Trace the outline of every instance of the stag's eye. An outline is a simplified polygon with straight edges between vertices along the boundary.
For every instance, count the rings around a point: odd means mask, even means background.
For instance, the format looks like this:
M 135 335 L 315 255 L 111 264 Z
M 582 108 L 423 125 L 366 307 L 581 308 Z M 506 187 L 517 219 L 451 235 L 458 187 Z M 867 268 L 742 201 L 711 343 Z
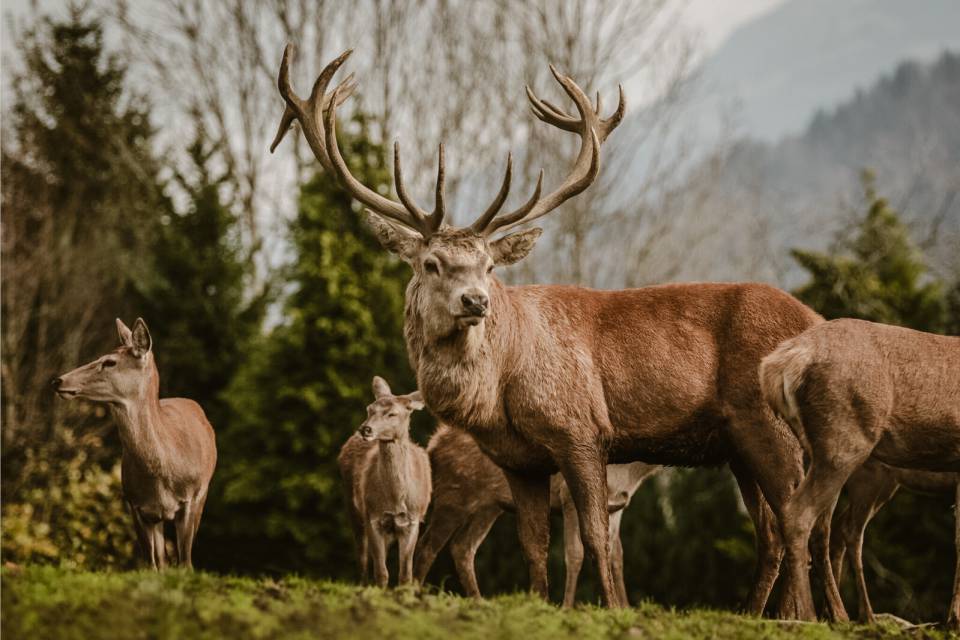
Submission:
M 487 268 L 486 273 L 489 274 L 493 272 L 494 268 L 494 264 L 490 264 Z
M 388 417 L 393 418 L 398 417 L 398 413 L 396 412 L 390 412 L 388 415 Z
M 114 360 L 104 360 L 102 363 L 102 368 L 108 368 L 116 366 L 117 362 Z
M 435 275 L 439 275 L 439 266 L 435 261 L 429 260 L 424 262 L 424 267 L 427 272 Z

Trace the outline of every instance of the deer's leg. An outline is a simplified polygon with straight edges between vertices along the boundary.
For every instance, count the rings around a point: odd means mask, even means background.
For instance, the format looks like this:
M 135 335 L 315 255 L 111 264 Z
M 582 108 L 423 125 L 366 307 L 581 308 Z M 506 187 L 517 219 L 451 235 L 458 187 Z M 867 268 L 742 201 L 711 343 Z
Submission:
M 811 539 L 811 551 L 815 565 L 823 582 L 825 599 L 829 617 L 833 621 L 848 621 L 849 619 L 835 579 L 830 560 L 830 551 L 831 523 L 839 496 L 839 490 L 822 514 L 821 513 L 814 526 Z
M 570 607 L 574 606 L 579 574 L 581 569 L 584 555 L 584 549 L 580 534 L 579 519 L 576 508 L 568 491 L 565 486 L 561 491 L 561 496 L 564 530 L 564 552 L 566 580 L 565 585 L 563 607 Z
M 157 520 L 152 522 L 145 521 L 145 532 L 150 541 L 151 561 L 153 569 L 160 571 L 166 568 L 166 553 L 163 526 L 163 520 Z
M 478 510 L 463 527 L 459 528 L 453 536 L 451 543 L 451 552 L 461 584 L 468 596 L 477 598 L 481 597 L 475 570 L 475 556 L 479 547 L 485 539 L 494 523 L 503 512 L 497 505 L 491 505 Z
M 623 508 L 609 515 L 609 532 L 608 536 L 610 543 L 610 558 L 611 578 L 624 606 L 629 606 L 629 601 L 625 584 L 623 547 L 620 535 L 620 529 L 623 513 Z
M 834 572 L 834 580 L 837 585 L 841 584 L 844 573 L 844 565 L 846 561 L 847 541 L 847 529 L 850 525 L 849 521 L 851 512 L 850 505 L 847 505 L 834 519 L 831 530 L 830 544 L 831 566 Z
M 182 568 L 192 569 L 192 547 L 195 530 L 194 511 L 195 507 L 193 503 L 187 502 L 181 506 L 180 510 L 175 514 L 175 525 L 177 556 L 178 566 Z
M 440 505 L 434 504 L 434 509 L 427 527 L 419 538 L 415 552 L 414 571 L 415 578 L 418 582 L 423 583 L 437 556 L 457 530 L 464 525 L 470 515 L 466 510 L 448 505 Z M 463 576 L 461 575 L 460 579 L 463 584 Z
M 735 461 L 729 464 L 739 487 L 743 501 L 754 526 L 756 555 L 754 577 L 743 609 L 749 614 L 756 616 L 762 615 L 779 572 L 784 552 L 781 538 L 774 514 L 749 470 L 742 463 Z
M 522 552 L 528 564 L 531 591 L 539 595 L 545 600 L 549 598 L 548 589 L 547 562 L 550 530 L 549 523 L 550 503 L 549 499 L 550 487 L 549 475 L 520 475 L 504 469 L 516 507 L 518 533 Z
M 601 456 L 598 452 L 585 451 L 581 448 L 573 448 L 568 459 L 560 461 L 561 472 L 568 486 L 577 510 L 582 542 L 594 562 L 601 587 L 604 605 L 610 607 L 624 606 L 614 588 L 610 573 L 608 529 L 607 490 L 605 455 Z
M 367 537 L 369 546 L 370 560 L 373 566 L 374 582 L 377 586 L 384 588 L 388 585 L 389 577 L 387 561 L 386 536 L 374 522 L 369 520 L 366 524 Z
M 957 554 L 953 593 L 947 623 L 949 628 L 955 630 L 960 630 L 960 482 L 958 482 L 955 492 L 955 503 L 954 507 L 955 517 L 955 550 Z
M 412 521 L 401 526 L 396 526 L 398 549 L 398 584 L 409 584 L 413 582 L 413 564 L 414 556 L 419 530 L 419 521 L 414 517 Z
M 148 535 L 145 524 L 142 519 L 137 509 L 128 501 L 124 501 L 131 515 L 141 556 L 141 560 L 154 569 L 153 560 L 152 536 Z

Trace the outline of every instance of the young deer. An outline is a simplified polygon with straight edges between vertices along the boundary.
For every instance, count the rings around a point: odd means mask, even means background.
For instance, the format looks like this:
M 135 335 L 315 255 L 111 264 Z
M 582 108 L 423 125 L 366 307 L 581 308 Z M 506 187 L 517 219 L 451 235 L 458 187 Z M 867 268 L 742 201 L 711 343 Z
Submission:
M 390 580 L 386 562 L 387 548 L 396 541 L 399 553 L 399 584 L 410 583 L 413 578 L 413 560 L 420 524 L 424 519 L 430 502 L 431 490 L 430 462 L 426 452 L 409 438 L 409 426 L 411 413 L 424 407 L 419 392 L 398 396 L 393 395 L 386 381 L 374 376 L 372 386 L 376 400 L 367 407 L 367 419 L 342 447 L 338 462 L 349 500 L 351 520 L 358 549 L 358 562 L 362 578 L 366 581 L 371 563 L 376 584 L 384 588 Z
M 895 467 L 933 471 L 960 472 L 960 339 L 858 320 L 844 319 L 823 323 L 784 343 L 762 361 L 760 374 L 764 398 L 786 420 L 811 459 L 805 478 L 785 506 L 781 521 L 786 548 L 786 569 L 796 579 L 784 597 L 792 600 L 805 618 L 815 617 L 809 583 L 807 547 L 813 522 L 831 509 L 849 476 L 871 458 Z M 955 627 L 960 615 L 960 589 L 955 589 L 949 617 Z M 960 585 L 960 558 L 956 584 Z M 954 487 L 960 499 L 960 485 Z M 956 533 L 960 544 L 960 524 Z
M 859 620 L 868 623 L 876 622 L 870 601 L 864 575 L 862 556 L 865 529 L 870 521 L 893 496 L 901 486 L 915 492 L 956 495 L 960 474 L 929 471 L 892 467 L 871 459 L 851 475 L 845 486 L 848 501 L 844 509 L 836 516 L 830 544 L 831 561 L 836 583 L 841 583 L 845 556 L 848 551 L 859 602 Z M 956 551 L 960 555 L 960 545 Z
M 93 361 L 53 380 L 53 388 L 64 399 L 80 398 L 107 404 L 119 429 L 122 451 L 121 465 L 123 498 L 132 515 L 138 540 L 146 561 L 155 569 L 163 569 L 166 563 L 163 527 L 166 520 L 175 522 L 178 565 L 192 569 L 192 546 L 201 518 L 217 458 L 214 432 L 201 407 L 194 401 L 182 398 L 159 399 L 159 376 L 152 350 L 152 340 L 145 321 L 138 317 L 132 331 L 119 319 L 115 320 L 122 346 Z
M 468 433 L 441 424 L 427 446 L 434 482 L 433 506 L 430 521 L 417 547 L 415 562 L 415 578 L 423 583 L 436 557 L 448 541 L 459 580 L 467 594 L 473 597 L 480 597 L 474 563 L 475 554 L 495 522 L 504 511 L 514 512 L 516 508 L 504 472 L 486 456 Z M 623 600 L 627 599 L 623 571 L 622 546 L 620 542 L 620 525 L 622 512 L 643 480 L 660 468 L 642 463 L 607 466 L 611 550 L 609 560 L 614 581 Z M 566 580 L 564 598 L 564 606 L 573 606 L 583 554 L 576 509 L 568 489 L 559 474 L 551 477 L 551 508 L 563 513 Z
M 816 313 L 784 292 L 759 284 L 676 284 L 607 292 L 571 286 L 505 286 L 493 274 L 494 268 L 519 262 L 528 254 L 542 231 L 536 228 L 501 236 L 496 235 L 549 214 L 564 202 L 584 191 L 599 174 L 601 145 L 620 123 L 626 109 L 622 91 L 616 112 L 603 119 L 599 97 L 595 105 L 568 75 L 552 72 L 577 109 L 573 115 L 527 91 L 534 115 L 544 122 L 576 135 L 581 146 L 568 176 L 542 197 L 542 172 L 531 199 L 510 213 L 502 213 L 513 173 L 509 156 L 503 185 L 488 208 L 466 229 L 445 225 L 444 159 L 441 145 L 434 212 L 419 208 L 404 188 L 397 146 L 394 160 L 396 201 L 362 184 L 350 172 L 336 141 L 336 107 L 356 88 L 350 77 L 327 95 L 326 88 L 349 51 L 324 68 L 306 101 L 295 94 L 289 78 L 291 47 L 285 49 L 277 83 L 286 106 L 273 147 L 279 143 L 295 119 L 322 167 L 370 212 L 369 220 L 382 245 L 412 265 L 413 276 L 406 292 L 405 332 L 408 354 L 426 403 L 441 421 L 471 433 L 485 453 L 504 470 L 517 508 L 520 545 L 529 567 L 531 588 L 546 598 L 551 474 L 561 472 L 576 504 L 583 542 L 593 559 L 606 605 L 623 605 L 610 574 L 609 556 L 606 463 L 640 462 L 689 466 L 730 464 L 755 524 L 759 556 L 747 610 L 760 614 L 778 573 L 782 550 L 774 519 L 803 476 L 802 452 L 787 426 L 776 420 L 760 394 L 757 370 L 761 358 L 782 341 L 823 320 Z M 779 613 L 787 618 L 799 614 L 784 602 Z

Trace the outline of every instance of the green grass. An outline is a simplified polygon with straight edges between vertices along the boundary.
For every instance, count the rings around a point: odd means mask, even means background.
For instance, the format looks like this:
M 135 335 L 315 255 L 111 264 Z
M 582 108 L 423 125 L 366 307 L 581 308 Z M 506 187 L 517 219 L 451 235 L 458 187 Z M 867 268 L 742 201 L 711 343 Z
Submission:
M 349 638 L 474 639 L 519 638 L 523 640 L 553 639 L 634 638 L 940 638 L 946 635 L 928 629 L 905 631 L 892 626 L 869 627 L 777 622 L 746 617 L 727 612 L 703 610 L 673 611 L 647 602 L 628 610 L 608 611 L 589 605 L 566 611 L 524 594 L 509 595 L 478 602 L 445 593 L 408 589 L 386 590 L 291 577 L 281 580 L 227 577 L 204 573 L 169 572 L 98 573 L 70 571 L 46 567 L 28 567 L 2 571 L 2 633 L 4 640 L 24 639 L 165 638 L 178 639 L 207 638 Z

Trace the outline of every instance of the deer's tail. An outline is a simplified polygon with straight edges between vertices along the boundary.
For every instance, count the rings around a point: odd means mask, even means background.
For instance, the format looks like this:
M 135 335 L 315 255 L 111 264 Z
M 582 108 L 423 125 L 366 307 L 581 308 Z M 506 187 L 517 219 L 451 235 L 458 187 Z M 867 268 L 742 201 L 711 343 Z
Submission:
M 804 381 L 806 373 L 814 357 L 814 350 L 807 340 L 797 336 L 782 343 L 761 361 L 759 375 L 762 394 L 775 413 L 788 424 L 804 449 L 809 453 L 810 447 L 803 425 L 796 394 Z

